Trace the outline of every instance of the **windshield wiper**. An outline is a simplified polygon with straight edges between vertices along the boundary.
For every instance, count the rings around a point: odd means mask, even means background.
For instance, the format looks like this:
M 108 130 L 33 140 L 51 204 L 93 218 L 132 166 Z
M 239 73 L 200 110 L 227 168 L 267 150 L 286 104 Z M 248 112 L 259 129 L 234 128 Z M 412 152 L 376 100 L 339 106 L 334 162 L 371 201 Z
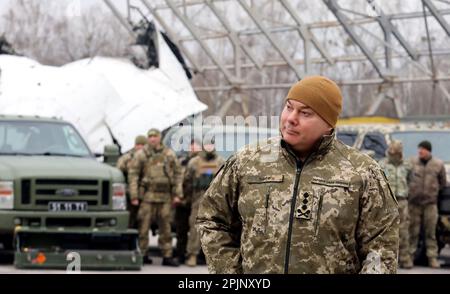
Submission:
M 74 157 L 85 157 L 85 156 L 74 154 L 61 153 L 55 152 L 45 152 L 41 153 L 34 153 L 30 155 L 39 156 L 57 156 Z
M 34 155 L 30 153 L 18 152 L 0 152 L 0 155 L 6 155 L 15 156 L 22 155 L 27 156 L 31 156 Z

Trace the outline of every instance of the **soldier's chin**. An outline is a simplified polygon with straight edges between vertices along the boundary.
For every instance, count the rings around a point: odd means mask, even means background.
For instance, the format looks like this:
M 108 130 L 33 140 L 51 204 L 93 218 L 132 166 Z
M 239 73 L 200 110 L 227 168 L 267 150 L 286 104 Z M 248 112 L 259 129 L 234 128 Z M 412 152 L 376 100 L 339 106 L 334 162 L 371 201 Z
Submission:
M 298 143 L 299 139 L 299 135 L 295 134 L 291 134 L 285 131 L 284 131 L 282 135 L 284 140 L 284 141 L 290 145 L 296 145 Z

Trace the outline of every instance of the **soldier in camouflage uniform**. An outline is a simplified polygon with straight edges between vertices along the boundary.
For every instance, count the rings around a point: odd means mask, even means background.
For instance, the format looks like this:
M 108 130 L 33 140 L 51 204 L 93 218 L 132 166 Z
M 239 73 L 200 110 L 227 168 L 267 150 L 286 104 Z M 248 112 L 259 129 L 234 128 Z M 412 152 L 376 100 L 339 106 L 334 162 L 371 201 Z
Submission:
M 386 158 L 380 161 L 381 168 L 384 169 L 386 175 L 389 181 L 392 191 L 398 200 L 400 220 L 399 237 L 399 263 L 400 267 L 409 269 L 413 267 L 413 262 L 410 255 L 409 234 L 409 222 L 408 199 L 408 181 L 410 177 L 411 167 L 408 162 L 403 161 L 403 147 L 401 142 L 393 140 L 390 144 L 386 152 Z
M 155 129 L 151 129 L 148 133 L 148 143 L 145 148 L 137 152 L 132 162 L 129 174 L 130 189 L 130 193 L 132 201 L 137 201 L 139 186 L 144 187 L 144 196 L 138 212 L 139 244 L 142 253 L 147 256 L 148 245 L 149 241 L 149 231 L 152 220 L 156 220 L 158 224 L 159 236 L 159 245 L 162 251 L 163 259 L 163 265 L 174 266 L 178 266 L 178 262 L 172 257 L 172 247 L 171 224 L 170 226 L 172 204 L 175 205 L 179 203 L 182 196 L 182 177 L 181 168 L 174 152 L 161 144 L 161 133 Z M 142 175 L 142 180 L 139 182 L 140 175 Z
M 286 99 L 280 122 L 281 138 L 275 138 L 247 147 L 230 158 L 219 172 L 206 192 L 200 205 L 197 222 L 203 250 L 207 258 L 209 272 L 214 273 L 395 273 L 397 269 L 399 215 L 397 202 L 379 165 L 369 157 L 335 139 L 334 127 L 342 107 L 342 96 L 339 88 L 333 81 L 321 76 L 303 78 L 291 88 Z
M 186 265 L 191 266 L 197 266 L 197 257 L 200 251 L 200 240 L 197 229 L 195 226 L 199 205 L 203 195 L 211 182 L 215 174 L 224 163 L 223 158 L 218 155 L 215 149 L 214 143 L 213 142 L 209 144 L 204 144 L 203 151 L 197 156 L 190 161 L 186 169 L 183 188 L 185 197 L 189 197 L 191 200 L 191 210 L 189 220 L 189 234 L 187 246 L 187 258 Z
M 431 143 L 427 141 L 424 141 L 419 144 L 418 157 L 412 159 L 412 172 L 411 181 L 409 187 L 410 191 L 409 198 L 410 230 L 410 235 L 411 255 L 413 259 L 417 248 L 421 226 L 423 225 L 425 236 L 426 254 L 428 258 L 429 266 L 433 268 L 439 268 L 440 265 L 437 259 L 438 255 L 438 247 L 436 237 L 436 229 L 438 218 L 438 210 L 437 203 L 439 191 L 446 186 L 446 174 L 444 165 L 442 161 L 432 156 L 431 152 L 432 148 Z
M 176 236 L 177 241 L 176 246 L 179 263 L 185 263 L 185 258 L 188 239 L 189 225 L 189 219 L 191 211 L 191 198 L 185 192 L 186 188 L 183 182 L 183 199 L 181 203 L 177 205 L 175 214 Z M 186 157 L 181 160 L 181 165 L 184 170 L 190 161 L 198 155 L 202 148 L 198 141 L 196 139 L 192 139 L 190 146 L 190 150 Z M 183 170 L 183 175 L 185 172 Z
M 128 185 L 127 190 L 127 207 L 130 214 L 129 221 L 129 227 L 132 228 L 137 229 L 137 214 L 139 207 L 139 203 L 136 205 L 132 205 L 129 190 L 129 185 L 128 176 L 131 165 L 132 160 L 137 151 L 141 150 L 147 142 L 147 140 L 145 136 L 140 135 L 135 138 L 135 147 L 120 157 L 117 163 L 117 168 L 121 170 L 125 178 L 127 185 Z M 138 195 L 139 200 L 141 200 L 141 194 Z

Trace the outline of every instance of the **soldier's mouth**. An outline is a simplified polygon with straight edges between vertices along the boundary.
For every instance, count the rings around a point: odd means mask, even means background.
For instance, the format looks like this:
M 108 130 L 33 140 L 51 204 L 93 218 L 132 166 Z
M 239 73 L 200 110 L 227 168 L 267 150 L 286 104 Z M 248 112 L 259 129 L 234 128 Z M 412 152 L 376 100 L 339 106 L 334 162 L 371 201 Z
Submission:
M 293 130 L 288 128 L 289 127 L 285 127 L 284 130 L 287 135 L 290 135 L 295 136 L 299 135 L 299 133 Z

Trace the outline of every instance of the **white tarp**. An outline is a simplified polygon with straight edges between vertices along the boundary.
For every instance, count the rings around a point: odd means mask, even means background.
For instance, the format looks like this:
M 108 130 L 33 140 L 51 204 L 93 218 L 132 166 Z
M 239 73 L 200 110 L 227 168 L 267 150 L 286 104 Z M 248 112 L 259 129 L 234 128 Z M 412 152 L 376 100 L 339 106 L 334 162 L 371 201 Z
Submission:
M 36 115 L 46 117 L 58 117 L 73 123 L 84 136 L 93 152 L 102 152 L 104 145 L 113 143 L 109 130 L 121 145 L 124 152 L 133 146 L 135 136 L 146 133 L 149 128 L 165 129 L 191 115 L 206 110 L 206 106 L 198 100 L 181 66 L 160 36 L 159 40 L 160 52 L 160 65 L 159 69 L 141 70 L 127 60 L 102 57 L 81 60 L 59 67 L 45 66 L 25 57 L 0 55 L 0 114 Z

